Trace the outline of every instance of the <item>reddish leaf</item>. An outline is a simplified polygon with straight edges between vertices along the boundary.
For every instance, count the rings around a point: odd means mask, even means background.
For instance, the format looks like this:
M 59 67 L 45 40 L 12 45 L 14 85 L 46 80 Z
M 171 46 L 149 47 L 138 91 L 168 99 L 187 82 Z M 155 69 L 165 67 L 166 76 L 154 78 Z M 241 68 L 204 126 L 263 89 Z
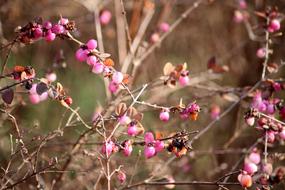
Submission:
M 216 59 L 214 55 L 213 57 L 212 57 L 208 60 L 208 64 L 207 65 L 208 69 L 213 69 L 216 65 Z
M 14 93 L 13 89 L 10 88 L 6 90 L 2 93 L 2 98 L 5 103 L 10 104 L 12 103 L 14 97 Z

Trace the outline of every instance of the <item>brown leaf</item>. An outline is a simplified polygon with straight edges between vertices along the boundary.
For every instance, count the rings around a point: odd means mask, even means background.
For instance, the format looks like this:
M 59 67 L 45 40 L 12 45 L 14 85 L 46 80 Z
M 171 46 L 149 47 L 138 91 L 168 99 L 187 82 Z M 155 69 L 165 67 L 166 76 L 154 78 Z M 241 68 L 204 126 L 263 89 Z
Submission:
M 175 67 L 169 62 L 167 62 L 164 67 L 163 70 L 163 74 L 167 76 L 168 74 L 169 76 L 171 72 L 175 70 Z
M 121 103 L 116 107 L 115 111 L 116 115 L 121 116 L 127 109 L 127 107 L 125 103 Z

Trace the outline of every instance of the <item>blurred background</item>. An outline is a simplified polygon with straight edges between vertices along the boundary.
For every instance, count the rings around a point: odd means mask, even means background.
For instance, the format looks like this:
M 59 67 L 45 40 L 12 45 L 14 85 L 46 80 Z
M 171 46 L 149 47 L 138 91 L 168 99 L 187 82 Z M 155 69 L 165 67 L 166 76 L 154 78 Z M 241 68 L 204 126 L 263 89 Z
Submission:
M 143 61 L 133 82 L 133 90 L 143 84 L 155 80 L 163 74 L 162 69 L 167 61 L 177 65 L 186 62 L 190 71 L 190 78 L 198 76 L 208 70 L 207 65 L 209 59 L 215 56 L 217 64 L 228 66 L 229 71 L 203 82 L 204 86 L 210 86 L 216 89 L 229 88 L 241 88 L 253 85 L 260 79 L 262 68 L 262 60 L 256 57 L 257 49 L 264 46 L 265 43 L 251 40 L 244 23 L 238 23 L 234 21 L 234 12 L 239 8 L 236 0 L 204 0 L 202 4 L 189 14 L 149 56 Z M 164 153 L 150 160 L 139 159 L 135 155 L 126 159 L 119 155 L 112 160 L 118 164 L 123 164 L 127 174 L 133 172 L 133 167 L 138 159 L 140 164 L 133 179 L 134 183 L 146 178 L 155 167 L 162 167 L 167 161 L 171 161 L 161 172 L 170 178 L 187 181 L 194 180 L 213 181 L 228 172 L 231 168 L 244 153 L 244 148 L 250 147 L 261 134 L 246 126 L 243 121 L 243 115 L 248 105 L 248 101 L 243 101 L 224 118 L 218 122 L 201 138 L 193 144 L 194 151 L 181 158 L 173 158 L 170 154 Z M 120 71 L 120 61 L 126 55 L 127 42 L 118 39 L 118 33 L 124 33 L 124 23 L 120 17 L 122 11 L 120 1 L 104 0 L 67 0 L 63 1 L 53 0 L 0 0 L 0 41 L 4 44 L 12 40 L 15 36 L 14 30 L 18 26 L 22 26 L 38 17 L 55 22 L 62 16 L 74 21 L 76 25 L 74 36 L 84 42 L 92 38 L 96 39 L 95 12 L 111 11 L 112 15 L 110 22 L 102 25 L 104 51 L 110 53 L 116 64 L 115 67 Z M 86 64 L 80 63 L 75 59 L 75 52 L 78 48 L 77 44 L 67 40 L 56 39 L 53 43 L 48 43 L 43 40 L 29 45 L 18 45 L 13 48 L 7 64 L 7 71 L 17 65 L 30 65 L 34 67 L 39 78 L 44 77 L 46 72 L 51 70 L 55 72 L 58 80 L 65 87 L 72 98 L 74 107 L 80 107 L 79 113 L 87 121 L 91 121 L 96 108 L 106 106 L 108 102 L 106 96 L 103 78 L 90 72 Z M 192 130 L 199 130 L 206 126 L 211 120 L 211 108 L 216 106 L 223 112 L 232 102 L 237 95 L 231 94 L 216 93 L 206 88 L 189 86 L 166 94 L 162 91 L 154 93 L 161 93 L 155 101 L 163 105 L 177 105 L 181 97 L 186 104 L 195 100 L 202 106 L 202 112 L 196 122 L 186 122 L 174 117 L 167 123 L 161 122 L 158 117 L 159 113 L 154 110 L 146 109 L 142 123 L 147 131 L 161 131 L 167 133 L 183 129 Z M 58 127 L 66 111 L 58 102 L 50 100 L 44 101 L 36 105 L 30 103 L 28 97 L 22 92 L 17 95 L 11 108 L 15 117 L 24 130 L 25 138 L 33 137 L 47 134 Z M 126 15 L 132 39 L 136 36 L 147 3 L 151 3 L 154 7 L 154 13 L 141 42 L 142 49 L 149 46 L 151 36 L 162 22 L 174 23 L 188 7 L 192 6 L 195 0 L 124 0 Z M 80 153 L 72 163 L 62 189 L 91 189 L 98 178 L 98 163 Z M 70 150 L 72 144 L 85 129 L 81 125 L 66 130 L 64 136 L 57 138 L 43 149 L 42 157 L 57 156 L 61 159 L 58 163 L 63 163 L 64 158 L 60 157 Z M 279 0 L 248 0 L 249 21 L 255 34 L 262 35 L 261 29 L 258 25 L 264 21 L 254 15 L 254 11 L 263 11 L 267 5 L 277 6 L 282 14 L 285 10 L 285 1 Z M 1 117 L 0 132 L 1 136 L 0 145 L 0 166 L 5 166 L 9 158 L 11 123 Z M 274 37 L 272 47 L 275 53 L 270 57 L 270 62 L 279 64 L 284 58 L 284 36 Z M 174 189 L 217 189 L 213 186 L 209 187 L 201 186 L 196 187 L 178 186 Z M 269 151 L 284 152 L 284 146 L 279 145 Z M 101 147 L 89 145 L 83 147 L 88 150 L 97 149 Z M 7 52 L 3 49 L 0 61 L 2 65 Z M 279 71 L 273 78 L 283 77 L 284 71 Z M 165 187 L 157 187 L 153 186 L 146 189 L 164 189 Z M 10 81 L 2 81 L 0 86 L 6 86 Z M 137 155 L 143 147 L 136 147 L 135 151 Z M 25 183 L 23 189 L 34 189 Z M 284 183 L 275 189 L 285 189 Z M 102 180 L 100 189 L 104 189 L 104 180 Z M 149 94 L 150 99 L 158 94 Z M 228 149 L 228 153 L 217 151 Z M 241 189 L 241 187 L 232 187 L 229 189 Z M 119 187 L 119 183 L 114 182 L 115 187 Z M 236 176 L 229 180 L 236 181 Z M 47 181 L 53 178 L 49 175 Z

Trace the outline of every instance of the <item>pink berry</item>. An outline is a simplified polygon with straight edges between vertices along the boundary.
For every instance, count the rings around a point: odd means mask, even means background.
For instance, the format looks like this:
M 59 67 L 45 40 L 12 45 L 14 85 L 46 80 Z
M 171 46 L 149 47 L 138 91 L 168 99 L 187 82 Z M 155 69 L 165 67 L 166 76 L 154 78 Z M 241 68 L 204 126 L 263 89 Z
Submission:
M 147 159 L 151 158 L 152 157 L 156 154 L 155 148 L 152 146 L 146 146 L 144 150 L 144 154 Z
M 256 53 L 256 56 L 259 58 L 264 58 L 266 55 L 266 49 L 264 48 L 259 48 Z
M 273 167 L 271 163 L 266 163 L 262 165 L 262 171 L 269 175 L 271 175 L 273 171 Z
M 99 74 L 103 72 L 104 70 L 104 65 L 98 62 L 94 64 L 92 68 L 92 72 L 96 74 Z
M 240 23 L 244 20 L 244 16 L 243 13 L 238 10 L 237 9 L 234 13 L 234 20 L 236 23 Z
M 86 43 L 88 44 L 86 44 L 89 50 L 92 50 L 97 48 L 97 41 L 93 39 L 90 40 Z
M 167 122 L 169 120 L 170 116 L 168 111 L 164 111 L 160 112 L 160 113 L 159 117 L 161 121 Z
M 53 73 L 49 73 L 45 75 L 45 78 L 50 82 L 52 82 L 56 81 L 57 77 L 56 73 L 52 72 Z
M 122 125 L 128 125 L 131 121 L 130 117 L 126 116 L 128 115 L 124 115 L 119 118 L 119 123 Z
M 247 8 L 247 4 L 245 0 L 239 0 L 239 7 L 242 9 L 246 9 Z
M 244 165 L 244 169 L 242 170 L 246 171 L 249 175 L 252 175 L 258 171 L 258 168 L 256 164 L 252 163 L 245 163 Z
M 91 66 L 95 65 L 97 62 L 97 57 L 93 55 L 89 56 L 87 58 L 87 64 Z
M 107 25 L 111 20 L 112 15 L 110 11 L 106 10 L 102 11 L 102 12 L 99 19 L 100 19 L 100 23 L 104 25 Z
M 123 151 L 125 156 L 130 156 L 133 150 L 132 146 L 130 141 L 129 140 L 125 142 L 124 150 Z
M 179 84 L 182 86 L 186 86 L 189 82 L 189 77 L 187 76 L 180 76 L 179 79 Z
M 48 21 L 46 21 L 45 23 L 44 21 L 43 28 L 44 28 L 48 30 L 52 28 L 52 23 Z
M 280 83 L 276 82 L 274 82 L 272 86 L 273 86 L 274 90 L 277 92 L 281 90 L 282 88 Z
M 48 92 L 46 92 L 42 93 L 40 96 L 39 94 L 40 101 L 44 101 L 44 100 L 48 99 Z
M 30 94 L 37 94 L 36 88 L 37 86 L 37 84 L 33 84 L 31 89 L 29 91 Z
M 30 94 L 29 97 L 31 103 L 34 104 L 38 104 L 40 102 L 40 98 L 38 94 Z
M 260 154 L 256 152 L 253 152 L 249 154 L 248 158 L 251 162 L 255 164 L 259 164 L 261 160 Z
M 146 132 L 144 136 L 144 140 L 146 144 L 153 143 L 154 142 L 154 138 L 153 133 L 149 132 Z
M 117 177 L 120 182 L 120 183 L 124 183 L 126 180 L 126 174 L 124 172 L 120 171 L 119 170 Z
M 268 141 L 269 143 L 273 143 L 275 140 L 275 135 L 274 131 L 268 131 L 267 133 Z
M 239 174 L 238 179 L 240 183 L 242 186 L 242 187 L 247 188 L 251 187 L 252 185 L 252 177 L 250 175 L 246 174 Z
M 246 122 L 249 126 L 253 126 L 255 122 L 255 118 L 253 117 L 248 117 L 247 119 L 246 117 Z
M 111 82 L 110 81 L 108 88 L 111 93 L 116 93 L 119 87 L 117 83 Z
M 285 129 L 283 129 L 279 134 L 280 138 L 283 140 L 285 140 Z
M 274 32 L 280 30 L 281 27 L 280 22 L 279 20 L 275 19 L 273 19 L 270 23 L 269 27 L 270 31 L 270 32 Z
M 267 111 L 266 109 L 267 114 L 271 115 L 274 114 L 275 110 L 275 108 L 274 104 L 270 103 L 267 105 Z
M 135 125 L 130 125 L 128 128 L 127 132 L 129 136 L 136 136 L 138 133 L 139 132 L 137 126 Z
M 156 153 L 157 152 L 162 152 L 160 151 L 164 150 L 164 142 L 162 141 L 156 140 L 154 145 Z
M 51 42 L 51 41 L 55 40 L 56 36 L 57 35 L 49 30 L 46 35 L 45 38 L 45 39 L 47 42 Z
M 120 72 L 115 72 L 112 77 L 112 81 L 117 84 L 119 84 L 123 81 L 124 77 L 124 75 Z
M 106 143 L 105 143 L 102 148 L 102 152 L 104 155 L 105 153 L 108 158 L 111 154 L 113 150 L 113 144 L 115 144 L 111 141 Z
M 87 58 L 87 52 L 81 48 L 79 48 L 76 52 L 75 54 L 76 58 L 79 62 L 82 62 L 86 60 Z
M 62 18 L 59 20 L 59 24 L 64 25 L 68 24 L 69 20 L 66 18 Z
M 150 38 L 150 41 L 153 43 L 155 43 L 159 41 L 160 37 L 158 33 L 153 33 Z
M 36 28 L 33 32 L 34 38 L 37 39 L 41 37 L 42 37 L 43 32 L 41 28 Z
M 51 29 L 53 33 L 58 34 L 63 34 L 65 32 L 65 28 L 61 25 L 60 24 L 56 24 L 51 28 L 53 29 Z
M 168 32 L 170 27 L 168 23 L 164 22 L 163 22 L 159 25 L 159 29 L 163 32 Z

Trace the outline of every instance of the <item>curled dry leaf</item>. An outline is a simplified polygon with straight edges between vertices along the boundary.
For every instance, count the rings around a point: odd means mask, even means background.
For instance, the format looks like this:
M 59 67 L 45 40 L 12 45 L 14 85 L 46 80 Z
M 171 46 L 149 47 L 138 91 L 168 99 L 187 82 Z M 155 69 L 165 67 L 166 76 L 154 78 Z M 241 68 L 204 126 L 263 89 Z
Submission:
M 2 93 L 2 99 L 5 103 L 10 104 L 12 103 L 14 97 L 14 93 L 13 89 L 10 88 L 6 90 Z
M 163 74 L 167 76 L 170 75 L 171 72 L 175 70 L 175 67 L 171 64 L 173 63 L 167 62 L 164 67 L 163 70 Z
M 116 115 L 120 116 L 124 114 L 124 113 L 127 109 L 127 107 L 125 103 L 121 103 L 116 107 L 115 111 Z

